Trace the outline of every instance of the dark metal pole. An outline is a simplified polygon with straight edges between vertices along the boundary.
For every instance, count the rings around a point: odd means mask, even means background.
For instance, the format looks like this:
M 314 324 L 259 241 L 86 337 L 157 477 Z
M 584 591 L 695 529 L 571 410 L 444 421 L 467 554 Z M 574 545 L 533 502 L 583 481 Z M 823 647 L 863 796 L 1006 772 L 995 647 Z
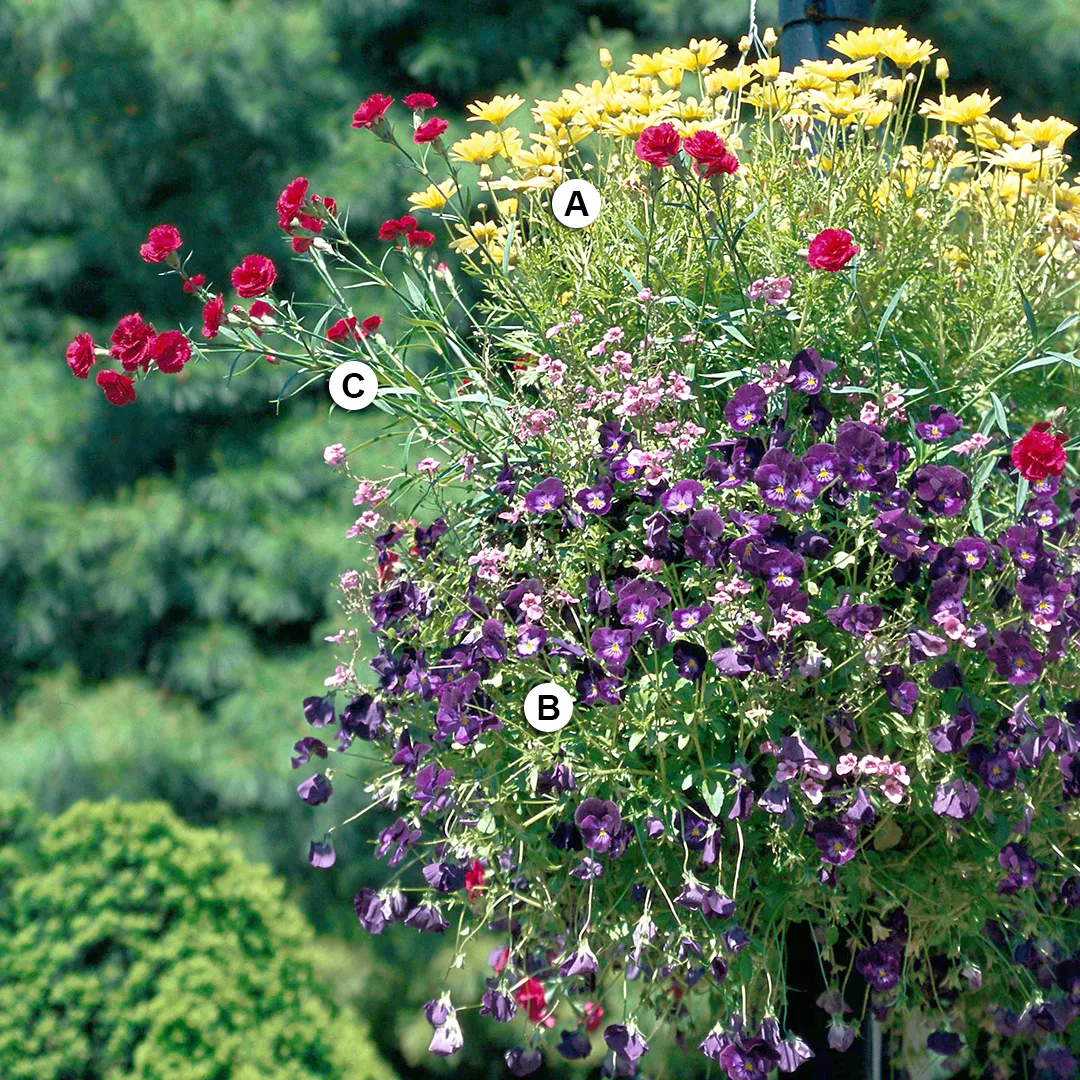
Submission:
M 781 29 L 781 65 L 783 70 L 790 71 L 804 59 L 823 60 L 838 58 L 838 54 L 827 48 L 827 43 L 836 34 L 859 29 L 871 23 L 872 0 L 779 0 L 779 21 Z

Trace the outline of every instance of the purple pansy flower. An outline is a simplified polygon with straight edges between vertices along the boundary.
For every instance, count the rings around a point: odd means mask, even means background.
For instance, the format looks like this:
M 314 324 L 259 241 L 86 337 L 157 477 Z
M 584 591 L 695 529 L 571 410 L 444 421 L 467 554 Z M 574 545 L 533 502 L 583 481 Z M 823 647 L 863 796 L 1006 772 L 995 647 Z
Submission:
M 324 803 L 328 800 L 332 793 L 332 784 L 324 774 L 314 774 L 299 784 L 297 790 L 302 800 L 312 806 Z
M 935 791 L 931 809 L 935 814 L 960 820 L 966 820 L 972 817 L 980 802 L 980 797 L 976 787 L 960 778 L 957 778 L 950 782 L 939 785 Z
M 897 711 L 905 715 L 911 715 L 919 696 L 918 686 L 910 680 L 905 679 L 903 669 L 898 665 L 893 664 L 882 667 L 879 679 L 889 701 Z
M 305 718 L 310 725 L 316 727 L 323 727 L 332 724 L 335 719 L 335 713 L 333 705 L 329 698 L 321 697 L 308 697 L 303 700 L 303 710 Z
M 955 544 L 954 550 L 960 558 L 964 566 L 970 571 L 979 571 L 986 565 L 991 553 L 991 546 L 983 537 L 964 537 Z
M 578 806 L 573 819 L 580 831 L 585 846 L 591 850 L 600 853 L 606 853 L 610 851 L 617 835 L 622 830 L 622 818 L 617 805 L 611 801 L 605 801 L 595 797 L 588 797 Z
M 878 433 L 860 421 L 847 421 L 839 425 L 836 436 L 835 447 L 844 479 L 853 488 L 860 491 L 869 490 L 877 486 L 879 473 L 886 471 L 888 464 L 885 442 Z
M 999 853 L 998 861 L 1001 868 L 1009 871 L 1006 877 L 998 886 L 998 894 L 1011 895 L 1034 884 L 1038 868 L 1037 863 L 1021 844 L 1012 842 L 1005 845 Z
M 880 992 L 890 990 L 899 983 L 901 968 L 901 958 L 895 950 L 889 947 L 888 942 L 882 942 L 861 951 L 856 958 L 856 968 L 873 989 Z
M 610 483 L 605 479 L 591 487 L 583 488 L 576 493 L 574 497 L 579 506 L 587 513 L 600 516 L 607 514 L 611 507 L 614 493 Z
M 625 1025 L 619 1024 L 608 1026 L 604 1032 L 604 1038 L 607 1045 L 617 1057 L 622 1058 L 632 1064 L 641 1058 L 648 1050 L 648 1044 L 634 1024 Z
M 1036 680 L 1042 673 L 1044 664 L 1042 655 L 1033 647 L 1025 634 L 1015 631 L 1002 631 L 995 635 L 993 647 L 986 650 L 986 657 L 994 664 L 999 676 L 1006 678 L 1011 685 L 1026 685 Z
M 726 405 L 724 411 L 727 421 L 736 432 L 744 432 L 761 421 L 764 416 L 767 404 L 767 399 L 764 389 L 756 383 L 750 383 L 740 387 Z
M 932 404 L 929 411 L 930 421 L 915 423 L 915 432 L 922 441 L 929 443 L 939 442 L 948 438 L 960 430 L 962 425 L 958 418 L 942 406 Z
M 683 533 L 683 545 L 687 557 L 702 562 L 707 568 L 715 567 L 723 554 L 725 546 L 721 538 L 724 530 L 724 521 L 720 514 L 711 509 L 696 510 L 691 517 Z
M 673 647 L 673 659 L 676 669 L 681 677 L 692 682 L 702 679 L 704 675 L 708 655 L 703 647 L 693 642 L 678 640 Z
M 524 501 L 526 510 L 534 514 L 545 514 L 562 506 L 565 501 L 565 489 L 562 481 L 553 477 L 542 481 L 526 494 Z
M 694 510 L 697 500 L 701 495 L 704 489 L 699 481 L 691 479 L 685 479 L 677 482 L 660 496 L 660 504 L 663 509 L 671 513 L 682 514 L 689 513 Z
M 312 867 L 323 869 L 327 869 L 333 866 L 336 860 L 336 853 L 331 842 L 328 840 L 324 842 L 311 842 L 309 850 L 309 862 Z
M 518 630 L 517 641 L 515 651 L 519 657 L 527 658 L 540 654 L 547 640 L 547 630 L 532 624 L 527 624 Z
M 712 612 L 712 605 L 707 603 L 693 607 L 677 609 L 672 612 L 672 623 L 677 631 L 686 632 L 701 624 Z
M 601 627 L 594 630 L 590 636 L 590 645 L 598 659 L 615 675 L 622 675 L 630 657 L 632 634 L 631 630 L 619 630 Z
M 814 348 L 807 348 L 798 353 L 790 364 L 786 380 L 794 390 L 813 396 L 820 394 L 824 386 L 824 375 L 836 369 L 837 365 L 834 361 L 824 359 Z
M 822 861 L 831 865 L 843 865 L 855 857 L 854 843 L 857 835 L 854 827 L 844 822 L 830 819 L 822 819 L 815 824 L 812 832 L 813 840 L 819 851 Z
M 863 637 L 873 632 L 880 624 L 884 614 L 879 605 L 850 604 L 850 593 L 845 593 L 839 606 L 826 610 L 826 616 L 832 624 L 857 637 Z
M 919 501 L 928 512 L 942 517 L 955 517 L 963 511 L 971 494 L 971 484 L 966 474 L 953 466 L 926 464 L 916 470 L 911 481 L 912 490 Z
M 307 763 L 312 755 L 325 759 L 328 754 L 328 747 L 319 739 L 312 737 L 304 737 L 294 745 L 295 756 L 291 758 L 293 769 L 298 768 Z

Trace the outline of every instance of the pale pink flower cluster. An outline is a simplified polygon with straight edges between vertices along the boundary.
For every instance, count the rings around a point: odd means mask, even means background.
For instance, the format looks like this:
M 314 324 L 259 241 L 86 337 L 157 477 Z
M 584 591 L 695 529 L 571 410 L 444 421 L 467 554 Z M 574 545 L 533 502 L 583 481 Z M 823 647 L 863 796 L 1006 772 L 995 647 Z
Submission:
M 353 505 L 361 506 L 366 503 L 372 506 L 376 506 L 388 498 L 391 494 L 390 489 L 384 486 L 380 486 L 373 481 L 367 480 L 360 480 L 353 498 Z
M 769 277 L 757 279 L 751 283 L 747 290 L 748 298 L 752 301 L 763 299 L 769 306 L 780 306 L 790 298 L 792 287 L 791 279 L 787 275 L 780 277 Z
M 477 567 L 477 577 L 490 582 L 498 582 L 500 578 L 500 564 L 506 559 L 507 554 L 504 550 L 489 547 L 482 550 L 468 558 L 468 565 Z
M 624 339 L 624 332 L 622 328 L 618 326 L 613 326 L 606 331 L 599 342 L 592 346 L 588 351 L 588 356 L 598 356 L 605 355 L 609 345 L 618 344 Z
M 374 530 L 379 524 L 381 520 L 381 516 L 374 510 L 368 510 L 363 513 L 345 533 L 345 538 L 350 539 L 355 538 L 365 531 Z
M 328 465 L 335 468 L 345 463 L 346 459 L 346 451 L 344 445 L 339 443 L 335 443 L 325 447 L 323 454 L 324 462 Z
M 555 424 L 556 414 L 553 409 L 533 409 L 528 411 L 518 424 L 517 432 L 519 440 L 539 436 L 547 432 Z
M 683 401 L 690 400 L 692 396 L 690 382 L 679 372 L 670 372 L 665 382 L 663 375 L 656 374 L 641 382 L 629 384 L 619 397 L 619 403 L 612 408 L 615 415 L 633 417 L 658 409 L 666 396 Z M 610 396 L 605 392 L 604 397 Z
M 826 780 L 832 775 L 832 769 L 828 764 L 815 757 L 799 763 L 781 759 L 777 766 L 776 779 L 779 784 L 798 778 L 801 790 L 811 803 L 815 805 L 821 802 L 823 795 L 823 787 L 821 781 Z M 778 747 L 772 743 L 767 743 L 772 753 L 778 752 Z
M 745 595 L 752 591 L 752 584 L 734 575 L 727 583 L 716 582 L 714 593 L 708 599 L 713 606 L 727 605 L 733 603 L 737 596 Z
M 355 674 L 352 667 L 338 664 L 333 675 L 329 676 L 324 682 L 324 686 L 330 688 L 339 689 L 343 688 L 350 683 L 355 681 Z
M 542 595 L 526 592 L 522 598 L 520 607 L 522 612 L 525 616 L 527 622 L 534 623 L 541 621 L 544 612 L 542 599 Z
M 560 359 L 554 358 L 546 353 L 539 358 L 537 365 L 538 370 L 546 375 L 552 387 L 556 389 L 560 387 L 564 379 L 567 368 L 566 363 Z
M 653 300 L 654 297 L 651 288 L 644 288 L 639 291 L 636 298 L 639 303 L 646 304 Z
M 983 450 L 990 444 L 992 438 L 982 433 L 976 432 L 967 439 L 956 444 L 951 448 L 953 452 L 963 456 Z
M 939 610 L 934 616 L 934 622 L 940 626 L 947 637 L 954 641 L 960 641 L 970 648 L 976 648 L 978 643 L 973 633 L 954 613 L 947 610 Z
M 884 396 L 884 407 L 894 420 L 903 421 L 907 419 L 904 395 L 900 383 L 894 383 Z
M 865 424 L 872 425 L 877 424 L 880 412 L 879 407 L 876 402 L 868 401 L 862 407 L 860 414 L 860 420 Z
M 888 756 L 880 757 L 873 755 L 866 755 L 861 758 L 852 753 L 841 755 L 836 768 L 837 775 L 868 776 L 879 776 L 881 790 L 887 799 L 895 804 L 901 803 L 905 795 L 904 788 L 910 785 L 910 778 L 905 766 L 899 763 L 893 763 Z
M 657 434 L 667 438 L 674 449 L 681 452 L 686 452 L 693 448 L 698 439 L 707 430 L 691 421 L 685 421 L 680 428 L 677 421 L 670 422 L 659 422 L 654 425 L 654 430 Z
M 342 589 L 346 591 L 353 591 L 359 588 L 361 580 L 359 572 L 353 568 L 344 572 L 340 575 L 339 582 Z
M 357 629 L 351 629 L 347 630 L 342 627 L 336 634 L 324 636 L 324 641 L 335 644 L 339 644 L 346 639 L 355 639 L 358 635 Z
M 427 457 L 416 463 L 416 471 L 432 478 L 441 465 L 440 461 L 431 457 Z
M 769 397 L 783 387 L 786 369 L 782 370 L 764 365 L 758 365 L 759 377 L 756 381 L 762 388 Z

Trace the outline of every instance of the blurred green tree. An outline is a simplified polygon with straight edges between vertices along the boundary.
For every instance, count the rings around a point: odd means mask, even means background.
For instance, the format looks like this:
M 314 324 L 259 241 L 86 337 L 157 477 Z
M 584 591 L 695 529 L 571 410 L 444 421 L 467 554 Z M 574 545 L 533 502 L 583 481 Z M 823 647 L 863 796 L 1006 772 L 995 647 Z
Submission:
M 354 1014 L 337 1010 L 305 959 L 313 933 L 266 868 L 248 864 L 220 833 L 186 827 L 164 804 L 78 803 L 57 819 L 35 819 L 26 802 L 6 800 L 0 808 L 0 928 L 6 943 L 0 954 L 0 1073 L 12 1080 L 103 1080 L 120 1076 L 142 1080 L 393 1080 Z

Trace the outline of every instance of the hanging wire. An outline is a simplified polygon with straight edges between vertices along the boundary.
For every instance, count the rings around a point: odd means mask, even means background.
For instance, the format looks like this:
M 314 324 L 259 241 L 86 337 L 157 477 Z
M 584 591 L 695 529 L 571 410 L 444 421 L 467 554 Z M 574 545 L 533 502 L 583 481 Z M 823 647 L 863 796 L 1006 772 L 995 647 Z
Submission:
M 757 0 L 750 0 L 749 21 L 748 37 L 759 58 L 763 58 L 768 54 L 760 36 L 757 21 Z

